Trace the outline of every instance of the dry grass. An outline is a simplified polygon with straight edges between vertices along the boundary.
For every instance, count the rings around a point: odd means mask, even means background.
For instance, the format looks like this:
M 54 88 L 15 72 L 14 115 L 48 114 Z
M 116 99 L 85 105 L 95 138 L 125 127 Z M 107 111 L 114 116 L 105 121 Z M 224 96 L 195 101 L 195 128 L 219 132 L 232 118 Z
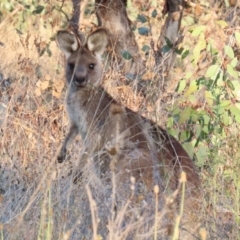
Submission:
M 40 21 L 37 29 L 29 28 L 30 34 L 18 34 L 12 24 L 16 12 L 12 12 L 11 16 L 0 23 L 0 37 L 5 46 L 0 46 L 0 73 L 4 75 L 0 77 L 0 239 L 22 239 L 26 240 L 39 239 L 91 239 L 92 233 L 95 239 L 123 239 L 132 239 L 130 233 L 134 228 L 142 239 L 163 239 L 164 232 L 156 229 L 158 224 L 162 223 L 167 210 L 166 206 L 157 211 L 154 207 L 148 216 L 140 217 L 140 209 L 134 208 L 130 211 L 131 203 L 130 198 L 125 200 L 123 205 L 119 207 L 118 216 L 114 215 L 114 177 L 114 171 L 110 174 L 111 182 L 107 183 L 100 179 L 92 160 L 95 157 L 90 155 L 86 165 L 82 170 L 83 174 L 80 182 L 73 184 L 74 173 L 81 163 L 81 158 L 85 150 L 79 138 L 69 151 L 68 160 L 60 165 L 55 162 L 55 154 L 66 130 L 67 120 L 63 105 L 64 93 L 64 82 L 63 61 L 54 41 L 50 44 L 51 57 L 46 54 L 40 56 L 39 52 L 45 47 L 49 39 L 59 28 L 58 24 L 51 29 L 45 29 Z M 239 141 L 239 125 L 230 127 L 230 137 L 226 138 L 226 146 L 216 151 L 216 155 L 208 158 L 218 159 L 222 164 L 215 166 L 211 165 L 206 169 L 201 169 L 205 199 L 203 203 L 205 209 L 201 214 L 206 221 L 209 231 L 207 239 L 239 239 L 240 204 L 239 167 L 240 162 Z M 110 91 L 118 100 L 134 110 L 154 119 L 160 120 L 163 126 L 167 116 L 160 103 L 155 109 L 152 104 L 154 93 L 149 94 L 150 103 L 140 95 L 136 95 L 131 85 L 124 87 L 125 79 L 118 73 L 108 73 L 106 85 Z M 124 218 L 130 214 L 135 215 L 135 221 L 129 221 L 127 226 L 123 226 Z M 129 186 L 129 191 L 134 188 L 134 178 Z M 223 174 L 223 169 L 229 168 L 229 175 Z M 151 203 L 153 207 L 160 200 L 156 198 Z M 202 230 L 201 239 L 205 239 L 206 231 Z M 108 81 L 114 77 L 118 79 L 118 83 Z M 180 73 L 174 80 L 178 82 L 181 77 Z M 159 108 L 165 117 L 160 115 Z M 166 196 L 171 200 L 174 196 Z M 145 38 L 142 42 L 150 41 Z M 141 233 L 145 226 L 146 231 Z

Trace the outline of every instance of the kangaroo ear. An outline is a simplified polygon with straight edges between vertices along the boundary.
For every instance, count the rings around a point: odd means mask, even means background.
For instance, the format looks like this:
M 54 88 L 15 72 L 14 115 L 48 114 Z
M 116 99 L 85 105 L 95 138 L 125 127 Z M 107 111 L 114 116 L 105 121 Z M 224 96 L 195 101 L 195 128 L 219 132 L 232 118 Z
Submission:
M 67 59 L 69 58 L 72 52 L 76 51 L 79 47 L 79 43 L 77 37 L 72 33 L 68 31 L 62 30 L 64 31 L 58 31 L 57 36 L 57 42 L 60 49 L 64 54 Z
M 108 35 L 107 30 L 103 28 L 100 28 L 90 34 L 87 39 L 87 48 L 92 52 L 98 57 L 102 56 L 101 55 L 105 50 L 107 46 L 108 42 Z

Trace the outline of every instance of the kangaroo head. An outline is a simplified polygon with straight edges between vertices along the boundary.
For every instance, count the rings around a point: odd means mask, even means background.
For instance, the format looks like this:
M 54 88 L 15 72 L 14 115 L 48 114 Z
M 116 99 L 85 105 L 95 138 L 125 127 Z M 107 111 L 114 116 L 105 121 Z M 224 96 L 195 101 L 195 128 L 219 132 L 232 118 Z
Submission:
M 108 43 L 107 31 L 103 28 L 99 28 L 88 36 L 85 43 L 81 43 L 80 39 L 73 33 L 69 31 L 64 30 L 57 33 L 57 40 L 59 47 L 64 54 L 66 58 L 66 64 L 67 62 L 66 71 L 66 79 L 69 84 L 74 84 L 76 87 L 81 88 L 87 87 L 89 85 L 93 85 L 95 86 L 101 84 L 102 70 L 101 60 L 100 62 L 101 55 L 104 51 Z

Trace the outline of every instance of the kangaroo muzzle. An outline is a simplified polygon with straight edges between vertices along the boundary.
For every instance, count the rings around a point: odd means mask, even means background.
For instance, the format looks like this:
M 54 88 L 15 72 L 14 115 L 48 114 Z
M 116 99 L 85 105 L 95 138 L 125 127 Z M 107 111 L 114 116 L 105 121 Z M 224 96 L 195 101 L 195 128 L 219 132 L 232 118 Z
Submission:
M 75 76 L 73 80 L 74 84 L 78 87 L 84 87 L 87 83 L 87 77 L 77 77 Z

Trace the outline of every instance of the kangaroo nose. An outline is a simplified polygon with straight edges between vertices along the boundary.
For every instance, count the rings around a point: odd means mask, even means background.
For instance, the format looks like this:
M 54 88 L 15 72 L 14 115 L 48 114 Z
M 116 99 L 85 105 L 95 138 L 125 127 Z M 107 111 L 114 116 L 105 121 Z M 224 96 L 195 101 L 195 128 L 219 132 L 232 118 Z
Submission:
M 75 77 L 74 80 L 74 84 L 78 87 L 84 87 L 85 86 L 87 82 L 87 78 L 85 77 Z

